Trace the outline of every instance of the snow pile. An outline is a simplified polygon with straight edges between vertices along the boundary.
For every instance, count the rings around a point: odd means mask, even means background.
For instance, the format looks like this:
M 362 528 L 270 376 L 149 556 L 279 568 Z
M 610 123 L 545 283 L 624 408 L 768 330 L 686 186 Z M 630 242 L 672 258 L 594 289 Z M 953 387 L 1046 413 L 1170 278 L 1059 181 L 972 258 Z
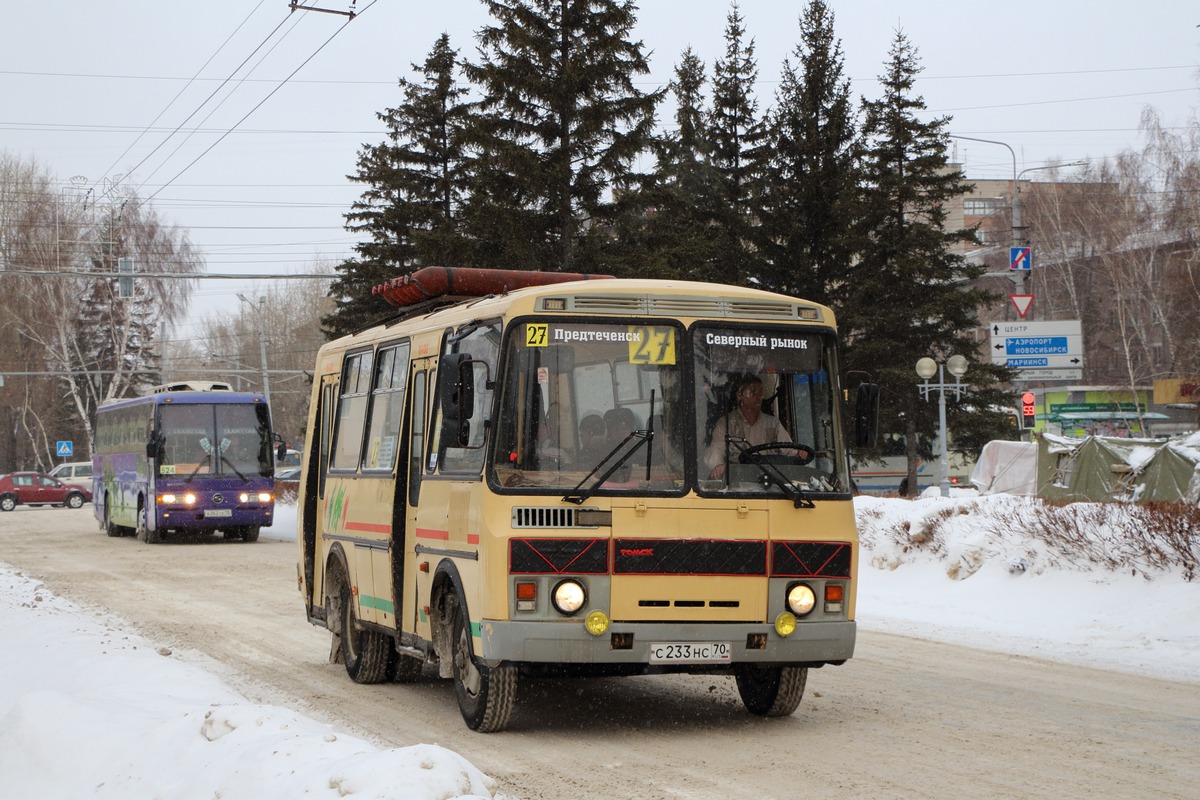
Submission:
M 209 674 L 107 620 L 92 617 L 0 563 L 0 798 L 160 798 L 191 800 L 289 800 L 295 797 L 428 800 L 499 797 L 496 785 L 463 757 L 433 744 L 383 750 L 284 708 L 252 704 Z M 979 497 L 963 489 L 944 499 L 933 490 L 917 501 L 862 497 L 855 501 L 863 541 L 858 600 L 859 635 L 864 640 L 881 631 L 1178 680 L 1200 682 L 1200 583 L 1171 561 L 1125 570 L 1128 520 L 1113 514 L 1086 517 L 1087 556 L 1072 557 L 1076 545 L 1037 536 L 1035 498 Z M 266 538 L 295 539 L 295 509 L 280 505 L 275 527 L 264 531 Z M 1081 513 L 1108 504 L 1072 504 Z

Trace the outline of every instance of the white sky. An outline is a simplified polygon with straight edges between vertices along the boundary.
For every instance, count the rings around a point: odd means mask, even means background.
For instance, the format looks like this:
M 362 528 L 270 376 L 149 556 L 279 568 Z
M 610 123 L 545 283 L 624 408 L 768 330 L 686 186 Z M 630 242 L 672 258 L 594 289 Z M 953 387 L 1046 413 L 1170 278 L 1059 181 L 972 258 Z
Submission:
M 214 273 L 273 274 L 308 272 L 315 257 L 341 260 L 354 241 L 341 227 L 344 213 L 362 190 L 346 181 L 360 145 L 383 140 L 376 113 L 399 103 L 395 81 L 423 58 L 443 30 L 464 56 L 474 57 L 473 33 L 489 19 L 476 0 L 444 0 L 440 3 L 358 0 L 360 16 L 343 27 L 345 17 L 316 13 L 288 13 L 286 0 L 208 0 L 201 2 L 59 0 L 9 4 L 0 29 L 0 148 L 23 157 L 35 157 L 66 183 L 75 176 L 99 195 L 119 176 L 153 198 L 168 220 L 188 229 Z M 1153 105 L 1169 125 L 1186 122 L 1196 105 L 1200 9 L 1182 0 L 1076 3 L 1017 0 L 1001 3 L 966 3 L 947 0 L 834 0 L 836 27 L 855 94 L 872 97 L 895 29 L 900 26 L 918 48 L 924 72 L 918 86 L 932 113 L 952 115 L 951 133 L 1005 142 L 1015 151 L 1019 169 L 1103 156 L 1136 144 L 1141 110 Z M 667 82 L 683 48 L 691 44 L 709 66 L 721 54 L 728 3 L 723 0 L 643 0 L 637 33 L 652 56 L 647 91 Z M 780 62 L 796 45 L 801 1 L 743 0 L 742 13 L 757 50 L 763 106 L 777 85 Z M 970 177 L 1011 177 L 1014 160 L 1003 146 L 965 141 L 957 152 Z M 197 292 L 194 314 L 236 307 L 238 290 L 253 298 L 261 289 L 248 282 L 204 281 Z M 255 68 L 246 83 L 218 88 L 246 58 Z M 212 93 L 229 98 L 217 108 L 201 104 Z M 177 128 L 201 128 L 194 136 L 166 138 Z M 320 0 L 321 7 L 347 9 L 349 0 Z M 282 89 L 279 82 L 312 57 Z M 283 23 L 269 46 L 250 56 Z
M 503 798 L 504 789 L 471 765 L 471 752 L 456 753 L 431 744 L 386 750 L 285 708 L 254 704 L 193 663 L 192 654 L 171 652 L 168 643 L 146 641 L 122 627 L 121 620 L 90 615 L 0 562 L 0 773 L 0 797 L 42 799 L 168 797 L 178 800 L 286 800 L 294 797 L 429 800 L 463 797 Z M 915 501 L 861 497 L 855 501 L 863 537 L 858 604 L 859 640 L 883 631 L 1196 684 L 1200 682 L 1200 591 L 1177 570 L 1137 578 L 1064 565 L 1037 542 L 995 535 L 1029 500 L 1002 495 L 977 498 L 967 489 L 946 500 L 937 495 Z M 918 532 L 935 520 L 945 521 L 940 559 L 891 538 L 905 520 Z M 295 506 L 278 506 L 275 528 L 263 530 L 263 537 L 295 540 Z M 92 531 L 91 510 L 20 508 L 11 513 L 78 514 L 81 530 Z M 973 562 L 977 571 L 953 581 L 947 571 Z M 837 681 L 837 668 L 821 670 L 821 681 Z M 62 753 L 70 753 L 70 769 L 62 769 Z M 1096 539 L 1120 544 L 1099 530 Z

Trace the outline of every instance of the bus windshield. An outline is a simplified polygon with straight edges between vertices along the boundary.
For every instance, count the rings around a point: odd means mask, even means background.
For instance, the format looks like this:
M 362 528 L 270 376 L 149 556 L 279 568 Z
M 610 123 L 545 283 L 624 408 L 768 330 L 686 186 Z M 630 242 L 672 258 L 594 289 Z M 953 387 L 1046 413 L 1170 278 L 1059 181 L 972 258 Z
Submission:
M 220 475 L 230 477 L 269 476 L 274 473 L 268 412 L 264 405 L 234 404 L 173 404 L 160 407 L 158 426 L 162 448 L 160 463 L 163 474 L 188 475 Z
M 682 440 L 687 429 L 685 391 L 677 350 L 683 331 L 672 324 L 636 325 L 598 321 L 572 323 L 556 320 L 549 322 L 525 322 L 509 337 L 494 466 L 496 481 L 503 487 L 541 487 L 568 492 L 581 484 L 590 489 L 675 492 L 684 488 L 685 464 Z
M 834 337 L 830 334 L 762 325 L 750 329 L 698 325 L 690 332 L 695 365 L 695 432 L 698 487 L 702 493 L 783 494 L 796 498 L 802 493 L 843 492 L 848 490 L 847 460 L 840 436 L 833 377 L 836 373 Z
M 522 321 L 508 339 L 492 470 L 499 488 L 557 491 L 578 502 L 594 493 L 657 492 L 682 494 L 691 486 L 703 493 L 799 498 L 809 493 L 846 492 L 849 486 L 845 454 L 839 439 L 833 383 L 835 349 L 833 335 L 765 324 L 749 330 L 698 324 L 689 331 L 669 322 L 635 325 L 617 322 Z

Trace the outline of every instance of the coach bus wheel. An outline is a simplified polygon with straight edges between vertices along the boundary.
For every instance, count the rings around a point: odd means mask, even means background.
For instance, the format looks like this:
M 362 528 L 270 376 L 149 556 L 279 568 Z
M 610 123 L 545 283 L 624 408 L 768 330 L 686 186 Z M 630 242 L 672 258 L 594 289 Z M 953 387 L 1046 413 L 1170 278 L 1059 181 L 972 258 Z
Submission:
M 124 531 L 122 527 L 114 524 L 111 520 L 109 510 L 108 499 L 106 496 L 105 501 L 104 524 L 105 531 L 108 536 L 116 538 L 124 535 Z
M 740 664 L 735 669 L 735 678 L 739 693 L 747 710 L 756 715 L 771 717 L 788 716 L 795 712 L 802 700 L 807 678 L 807 668 L 788 666 L 763 666 L 752 664 Z
M 348 581 L 343 581 L 340 594 L 341 616 L 341 632 L 340 636 L 343 659 L 347 673 L 354 682 L 362 684 L 370 684 L 382 682 L 386 676 L 389 653 L 392 649 L 390 639 L 382 633 L 362 628 L 359 624 L 354 609 L 354 602 Z
M 453 610 L 453 670 L 455 691 L 462 716 L 470 729 L 480 732 L 495 732 L 503 730 L 507 727 L 515 702 L 517 675 L 515 667 L 511 665 L 503 665 L 492 667 L 474 660 L 471 653 L 471 639 L 469 626 L 462 608 L 455 602 Z
M 260 528 L 257 526 L 247 526 L 241 529 L 241 538 L 246 542 L 257 542 L 260 534 Z
M 146 506 L 139 506 L 137 514 L 137 522 L 136 535 L 138 540 L 148 544 L 158 544 L 161 538 L 159 530 L 150 530 L 148 526 L 147 511 Z

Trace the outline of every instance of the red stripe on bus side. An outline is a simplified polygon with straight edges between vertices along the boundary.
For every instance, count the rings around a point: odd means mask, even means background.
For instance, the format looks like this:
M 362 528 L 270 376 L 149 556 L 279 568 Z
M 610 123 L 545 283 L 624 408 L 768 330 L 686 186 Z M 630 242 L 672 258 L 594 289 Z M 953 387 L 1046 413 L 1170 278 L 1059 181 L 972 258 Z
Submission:
M 417 528 L 415 534 L 417 538 L 421 538 L 443 540 L 449 540 L 449 531 L 447 530 L 427 529 Z
M 390 525 L 372 523 L 348 521 L 345 526 L 346 530 L 351 530 L 375 533 L 388 534 L 392 531 Z

